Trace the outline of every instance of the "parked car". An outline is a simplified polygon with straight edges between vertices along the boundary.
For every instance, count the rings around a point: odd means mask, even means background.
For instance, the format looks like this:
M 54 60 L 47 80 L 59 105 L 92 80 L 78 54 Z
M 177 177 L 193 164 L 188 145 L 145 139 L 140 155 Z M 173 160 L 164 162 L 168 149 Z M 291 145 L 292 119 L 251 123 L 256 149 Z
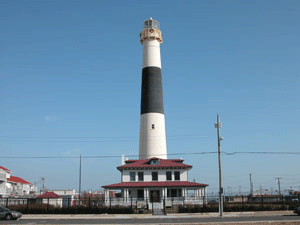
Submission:
M 296 207 L 294 210 L 294 214 L 295 213 L 300 216 L 300 207 Z
M 0 218 L 3 219 L 10 220 L 15 219 L 15 220 L 19 219 L 22 215 L 22 213 L 21 212 L 13 211 L 2 206 L 0 206 Z

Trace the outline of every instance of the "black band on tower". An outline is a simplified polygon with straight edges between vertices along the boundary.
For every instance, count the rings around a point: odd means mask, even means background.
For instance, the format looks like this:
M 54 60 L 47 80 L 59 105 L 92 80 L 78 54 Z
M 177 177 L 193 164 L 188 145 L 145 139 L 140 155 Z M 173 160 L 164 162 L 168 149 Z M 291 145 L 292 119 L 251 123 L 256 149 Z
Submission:
M 141 110 L 141 114 L 153 112 L 157 113 L 161 113 L 164 114 L 163 97 L 162 82 L 161 69 L 157 67 L 145 67 L 142 71 L 142 83 Z

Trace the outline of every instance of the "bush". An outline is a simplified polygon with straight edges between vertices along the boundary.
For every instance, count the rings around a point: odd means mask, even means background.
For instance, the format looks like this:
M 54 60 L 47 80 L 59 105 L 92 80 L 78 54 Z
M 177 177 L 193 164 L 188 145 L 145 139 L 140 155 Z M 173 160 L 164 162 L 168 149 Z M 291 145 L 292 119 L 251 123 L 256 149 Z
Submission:
M 296 206 L 296 204 L 291 204 L 273 203 L 249 203 L 245 204 L 237 203 L 225 203 L 223 209 L 224 212 L 232 212 L 253 211 L 270 211 L 285 210 L 290 209 L 288 210 L 293 210 Z M 219 208 L 218 203 L 209 203 L 203 206 L 201 205 L 182 205 L 178 207 L 178 213 L 191 213 L 212 212 L 218 212 Z
M 24 214 L 105 214 L 103 213 L 112 214 L 132 214 L 134 210 L 130 208 L 132 207 L 115 206 L 109 207 L 104 206 L 94 207 L 83 206 L 61 207 L 55 207 L 51 205 L 43 204 L 30 204 L 28 205 L 11 205 L 6 208 L 10 208 L 9 209 L 22 212 Z

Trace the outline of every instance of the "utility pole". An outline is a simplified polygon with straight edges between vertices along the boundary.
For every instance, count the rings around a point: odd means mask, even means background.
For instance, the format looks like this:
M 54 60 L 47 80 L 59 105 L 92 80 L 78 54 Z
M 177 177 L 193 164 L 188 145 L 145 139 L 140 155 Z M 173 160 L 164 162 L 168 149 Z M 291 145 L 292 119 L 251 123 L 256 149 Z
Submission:
M 218 147 L 218 155 L 219 173 L 219 216 L 223 216 L 223 194 L 222 177 L 221 158 L 221 140 L 223 140 L 223 137 L 220 136 L 220 131 L 221 125 L 219 116 L 219 112 L 217 115 L 217 123 L 215 123 L 215 128 L 217 128 Z
M 79 204 L 80 206 L 80 202 L 81 190 L 81 153 L 80 155 L 80 161 L 79 174 Z
M 262 195 L 262 185 L 260 185 L 260 195 Z
M 252 176 L 250 172 L 250 196 L 254 195 L 253 194 L 253 189 Z
M 283 179 L 281 178 L 274 178 L 278 180 L 278 185 L 279 197 L 281 198 L 280 184 L 280 179 Z
M 42 190 L 44 193 L 45 187 L 45 177 L 41 177 L 42 183 Z

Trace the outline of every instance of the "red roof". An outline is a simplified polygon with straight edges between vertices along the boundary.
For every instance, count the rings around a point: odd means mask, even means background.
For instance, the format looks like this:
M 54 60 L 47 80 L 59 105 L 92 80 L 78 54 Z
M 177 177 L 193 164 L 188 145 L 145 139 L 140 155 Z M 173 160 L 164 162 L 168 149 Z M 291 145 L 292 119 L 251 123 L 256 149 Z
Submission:
M 209 185 L 205 184 L 204 184 L 186 181 L 167 181 L 159 182 L 155 181 L 153 182 L 123 182 L 109 185 L 101 186 L 104 188 L 112 188 L 110 189 L 119 188 L 130 188 L 141 187 L 139 188 L 148 187 L 204 187 Z
M 9 182 L 19 183 L 26 184 L 31 184 L 31 183 L 19 177 L 11 176 L 9 176 L 11 177 L 6 180 Z
M 53 192 L 46 192 L 43 194 L 36 197 L 38 198 L 61 198 L 61 196 Z
M 9 172 L 11 171 L 6 168 L 1 166 L 0 165 L 0 169 L 1 169 L 7 172 Z
M 125 161 L 127 164 L 117 167 L 117 169 L 121 171 L 125 169 L 136 169 L 155 168 L 157 169 L 162 168 L 192 168 L 192 166 L 190 165 L 185 164 L 181 163 L 185 160 L 179 159 L 168 159 L 150 158 L 152 159 L 136 160 L 129 160 Z M 151 164 L 151 160 L 152 162 L 154 160 L 158 160 L 158 163 L 156 164 Z

